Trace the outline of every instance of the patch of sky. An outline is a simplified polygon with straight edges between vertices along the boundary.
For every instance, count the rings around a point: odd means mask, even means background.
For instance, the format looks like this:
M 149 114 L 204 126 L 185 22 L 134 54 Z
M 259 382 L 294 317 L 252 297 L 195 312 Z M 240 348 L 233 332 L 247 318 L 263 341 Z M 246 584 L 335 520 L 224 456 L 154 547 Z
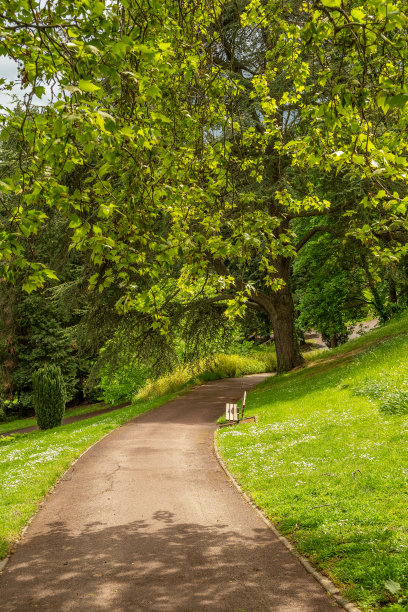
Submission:
M 18 65 L 16 61 L 9 57 L 5 56 L 0 56 L 0 79 L 5 79 L 6 85 L 0 86 L 0 113 L 4 113 L 6 109 L 13 109 L 18 102 L 24 103 L 31 90 L 23 88 L 21 84 L 21 80 L 18 73 Z M 46 105 L 51 101 L 52 95 L 52 91 L 51 86 L 43 83 L 45 92 L 41 98 L 34 96 L 32 97 L 31 104 L 38 106 L 42 106 Z M 11 89 L 7 89 L 7 84 L 11 84 Z

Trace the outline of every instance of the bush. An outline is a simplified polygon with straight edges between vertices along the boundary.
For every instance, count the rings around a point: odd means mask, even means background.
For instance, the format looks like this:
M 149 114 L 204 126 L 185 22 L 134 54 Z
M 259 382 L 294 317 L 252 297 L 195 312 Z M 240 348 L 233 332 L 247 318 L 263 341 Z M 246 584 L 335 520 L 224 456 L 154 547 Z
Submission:
M 59 366 L 49 365 L 36 371 L 33 376 L 33 402 L 38 425 L 40 429 L 49 429 L 61 425 L 62 419 L 65 409 L 66 395 L 64 381 Z
M 165 375 L 153 381 L 148 380 L 143 388 L 139 390 L 136 396 L 136 400 L 143 399 L 152 399 L 179 391 L 191 380 L 192 374 L 191 369 L 187 367 L 185 368 L 178 368 L 171 373 Z
M 224 354 L 220 354 L 215 356 L 213 363 L 209 369 L 220 374 L 220 378 L 227 377 L 235 377 L 262 372 L 270 372 L 276 370 L 276 354 L 273 352 L 254 352 L 246 356 L 233 354 L 232 355 Z
M 18 400 L 16 399 L 11 400 L 9 399 L 0 398 L 0 422 L 6 422 L 12 419 L 13 415 L 16 415 L 18 410 Z
M 6 411 L 4 402 L 0 397 L 0 422 L 6 421 Z
M 145 384 L 149 374 L 148 368 L 135 365 L 136 364 L 129 364 L 112 373 L 108 370 L 102 373 L 100 384 L 104 401 L 108 404 L 114 405 L 126 401 L 131 401 L 140 388 Z

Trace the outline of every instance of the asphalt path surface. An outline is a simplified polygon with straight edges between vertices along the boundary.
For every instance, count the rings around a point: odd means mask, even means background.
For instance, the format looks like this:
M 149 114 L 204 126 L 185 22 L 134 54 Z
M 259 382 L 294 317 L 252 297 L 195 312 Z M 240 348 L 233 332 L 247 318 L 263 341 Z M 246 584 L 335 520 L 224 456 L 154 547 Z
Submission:
M 35 517 L 0 576 L 0 608 L 2 612 L 21 611 L 75 612 L 80 611 L 169 611 L 198 612 L 204 610 L 232 612 L 274 611 L 279 612 L 329 612 L 337 608 L 323 589 L 276 537 L 250 505 L 246 503 L 221 469 L 213 453 L 212 441 L 216 418 L 222 413 L 226 402 L 237 400 L 243 392 L 262 380 L 265 375 L 253 375 L 248 377 L 218 381 L 204 385 L 120 427 L 96 444 L 68 470 Z

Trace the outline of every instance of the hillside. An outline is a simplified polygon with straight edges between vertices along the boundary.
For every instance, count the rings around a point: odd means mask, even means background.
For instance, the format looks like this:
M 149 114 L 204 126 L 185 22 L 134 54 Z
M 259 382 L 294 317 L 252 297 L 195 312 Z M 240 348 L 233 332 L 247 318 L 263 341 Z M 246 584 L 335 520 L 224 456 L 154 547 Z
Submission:
M 404 316 L 338 349 L 313 357 L 309 367 L 268 380 L 249 395 L 247 404 L 248 414 L 258 414 L 258 423 L 220 430 L 217 444 L 230 470 L 256 503 L 290 540 L 341 588 L 344 595 L 366 610 L 386 609 L 394 612 L 408 608 L 408 318 Z

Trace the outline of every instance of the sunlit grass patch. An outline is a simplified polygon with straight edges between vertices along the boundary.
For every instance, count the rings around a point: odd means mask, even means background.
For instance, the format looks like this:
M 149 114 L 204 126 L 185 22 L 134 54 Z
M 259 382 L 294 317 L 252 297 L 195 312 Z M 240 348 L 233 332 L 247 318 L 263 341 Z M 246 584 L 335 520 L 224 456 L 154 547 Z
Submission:
M 276 370 L 276 353 L 272 350 L 267 351 L 252 351 L 248 355 L 228 354 L 219 354 L 207 359 L 203 359 L 201 362 L 177 369 L 170 373 L 146 384 L 136 395 L 136 399 L 141 399 L 158 397 L 163 394 L 173 393 L 210 380 L 236 377 L 263 372 L 268 372 Z
M 259 422 L 218 432 L 218 443 L 228 466 L 255 501 L 304 554 L 308 555 L 317 566 L 329 574 L 337 584 L 342 585 L 344 594 L 357 602 L 366 610 L 382 608 L 395 611 L 408 610 L 408 414 L 386 413 L 383 408 L 385 397 L 398 403 L 398 391 L 405 388 L 407 376 L 408 339 L 406 317 L 404 324 L 398 322 L 367 334 L 366 344 L 376 340 L 368 350 L 352 357 L 342 356 L 338 361 L 317 363 L 313 367 L 269 379 L 248 396 L 247 414 L 258 414 Z M 390 333 L 399 333 L 395 338 L 384 340 Z
M 11 431 L 37 425 L 36 417 L 29 417 L 22 419 L 15 419 L 11 421 L 0 423 L 0 434 Z M 95 404 L 89 404 L 67 409 L 65 413 L 63 418 L 85 414 L 95 412 L 104 408 L 107 407 L 105 403 L 99 402 Z M 114 406 L 111 407 L 114 409 Z

